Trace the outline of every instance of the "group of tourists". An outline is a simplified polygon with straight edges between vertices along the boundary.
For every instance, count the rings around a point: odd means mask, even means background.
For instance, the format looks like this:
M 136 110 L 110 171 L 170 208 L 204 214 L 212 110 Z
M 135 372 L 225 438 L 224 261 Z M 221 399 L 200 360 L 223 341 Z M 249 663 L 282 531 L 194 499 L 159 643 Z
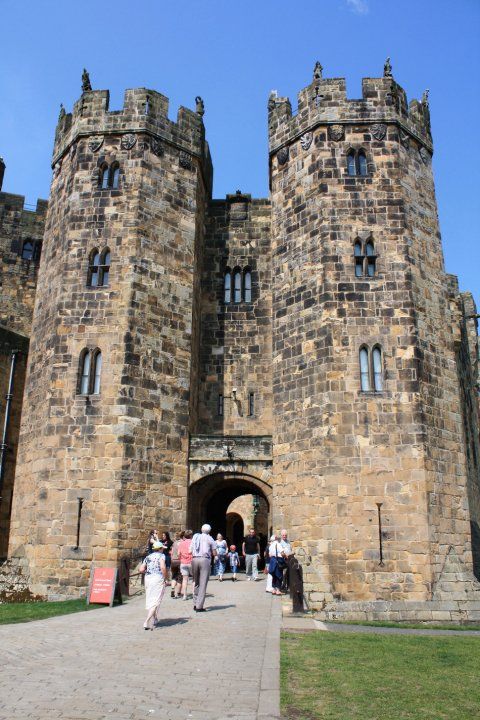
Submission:
M 240 565 L 240 557 L 235 545 L 228 546 L 227 542 L 219 532 L 215 541 L 210 535 L 211 526 L 205 523 L 199 532 L 195 534 L 190 530 L 175 533 L 173 541 L 168 531 L 159 535 L 157 530 L 152 530 L 149 535 L 144 559 L 140 567 L 140 572 L 144 574 L 147 617 L 144 623 L 144 630 L 153 630 L 159 619 L 158 613 L 168 582 L 172 598 L 188 599 L 187 591 L 189 578 L 193 578 L 193 608 L 196 613 L 205 612 L 204 604 L 207 586 L 213 567 L 213 573 L 222 583 L 228 562 L 232 575 L 231 580 L 235 582 Z M 293 554 L 286 530 L 282 530 L 280 537 L 272 535 L 266 553 L 268 560 L 264 570 L 268 573 L 266 592 L 281 596 L 288 555 Z M 247 580 L 257 581 L 258 577 L 258 560 L 260 553 L 260 545 L 254 529 L 250 528 L 248 535 L 244 539 L 242 545 L 242 555 L 245 559 Z

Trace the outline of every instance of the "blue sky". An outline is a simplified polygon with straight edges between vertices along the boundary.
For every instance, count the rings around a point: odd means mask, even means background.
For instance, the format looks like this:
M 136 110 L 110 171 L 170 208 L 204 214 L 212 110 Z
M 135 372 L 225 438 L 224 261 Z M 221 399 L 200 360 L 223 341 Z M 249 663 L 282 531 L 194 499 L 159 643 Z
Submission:
M 480 304 L 479 190 L 476 181 L 478 151 L 475 130 L 480 111 L 480 0 L 265 0 L 234 2 L 227 0 L 128 1 L 0 0 L 2 73 L 0 79 L 0 153 L 8 164 L 3 190 L 25 195 L 28 203 L 49 195 L 50 157 L 60 101 L 70 110 L 79 93 L 83 65 L 90 71 L 93 88 L 111 90 L 111 110 L 122 106 L 124 88 L 145 86 L 158 90 L 170 98 L 170 116 L 174 118 L 180 104 L 193 107 L 196 94 L 205 98 L 205 122 L 214 162 L 214 195 L 220 197 L 239 188 L 256 196 L 268 195 L 266 117 L 267 95 L 272 88 L 290 97 L 295 107 L 296 93 L 310 81 L 314 62 L 320 59 L 326 77 L 346 76 L 349 97 L 360 97 L 362 76 L 381 76 L 385 57 L 391 56 L 395 78 L 405 89 L 410 100 L 429 88 L 435 151 L 434 168 L 447 271 L 458 274 L 462 290 L 471 290 Z

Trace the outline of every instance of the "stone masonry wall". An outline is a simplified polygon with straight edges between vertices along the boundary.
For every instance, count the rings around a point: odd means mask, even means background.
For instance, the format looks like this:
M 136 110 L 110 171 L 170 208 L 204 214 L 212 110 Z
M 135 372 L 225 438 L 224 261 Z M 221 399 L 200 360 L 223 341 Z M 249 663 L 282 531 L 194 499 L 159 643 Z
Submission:
M 199 404 L 197 432 L 230 435 L 263 435 L 271 433 L 272 418 L 271 341 L 270 212 L 269 200 L 251 200 L 250 196 L 238 193 L 223 200 L 215 200 L 210 203 L 208 211 L 202 286 Z M 235 303 L 233 293 L 233 275 L 236 268 L 243 270 L 249 268 L 252 275 L 252 302 Z M 232 302 L 224 303 L 224 275 L 228 268 L 232 273 Z M 254 413 L 249 415 L 249 393 L 253 393 Z M 218 413 L 218 402 L 220 393 L 223 397 L 223 416 Z M 236 397 L 232 397 L 232 388 L 237 388 Z
M 30 333 L 35 296 L 42 238 L 43 238 L 47 202 L 39 199 L 35 211 L 26 209 L 23 196 L 0 192 L 0 292 L 1 296 L 0 313 L 0 324 L 15 332 L 28 336 Z M 22 259 L 22 247 L 28 240 L 38 247 L 35 257 L 30 260 Z
M 9 388 L 12 351 L 21 351 L 16 355 L 13 382 L 13 395 L 11 405 L 4 460 L 4 470 L 3 483 L 0 502 L 0 558 L 7 557 L 10 523 L 10 514 L 11 510 L 21 416 L 22 412 L 22 404 L 28 349 L 28 338 L 12 332 L 0 326 L 0 432 L 3 433 L 6 405 L 6 398 Z
M 316 80 L 299 94 L 299 112 L 293 117 L 287 99 L 270 97 L 269 118 L 272 199 L 274 431 L 274 525 L 287 527 L 311 560 L 306 585 L 315 604 L 330 600 L 427 599 L 431 590 L 430 543 L 427 511 L 423 421 L 417 363 L 416 313 L 410 275 L 400 143 L 403 137 L 418 136 L 423 127 L 417 121 L 418 102 L 407 116 L 405 95 L 391 78 L 364 79 L 362 100 L 347 101 L 344 79 Z M 361 392 L 359 356 L 361 345 L 382 347 L 384 387 L 381 392 Z M 374 241 L 378 269 L 374 278 L 355 277 L 353 252 L 355 239 Z M 367 176 L 348 176 L 347 152 L 362 150 L 367 154 Z M 381 504 L 383 557 L 380 563 L 378 504 Z M 426 148 L 431 146 L 426 127 L 421 135 Z
M 32 589 L 50 596 L 82 594 L 92 563 L 111 563 L 144 543 L 146 529 L 160 522 L 179 522 L 186 494 L 187 436 L 190 391 L 193 290 L 195 266 L 195 232 L 201 221 L 210 175 L 208 150 L 203 137 L 203 125 L 198 115 L 181 107 L 176 124 L 167 119 L 168 100 L 159 94 L 144 89 L 126 92 L 123 112 L 108 112 L 108 91 L 84 92 L 71 114 L 60 117 L 54 152 L 54 171 L 39 284 L 45 289 L 36 301 L 12 519 L 10 556 L 26 556 L 31 566 Z M 79 360 L 83 350 L 102 350 L 101 394 L 79 395 Z M 87 285 L 89 257 L 93 249 L 111 249 L 109 286 L 92 288 Z M 118 189 L 99 187 L 102 167 L 119 162 L 120 174 Z M 80 497 L 83 501 L 79 544 L 76 535 Z

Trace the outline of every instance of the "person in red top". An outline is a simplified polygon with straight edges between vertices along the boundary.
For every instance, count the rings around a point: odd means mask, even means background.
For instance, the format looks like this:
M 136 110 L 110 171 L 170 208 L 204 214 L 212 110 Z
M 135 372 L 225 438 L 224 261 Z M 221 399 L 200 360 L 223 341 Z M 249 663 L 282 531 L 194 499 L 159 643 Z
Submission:
M 183 538 L 178 544 L 178 557 L 180 564 L 180 571 L 182 578 L 181 592 L 183 600 L 187 600 L 187 591 L 188 579 L 192 574 L 192 554 L 190 550 L 191 541 L 193 534 L 192 530 L 186 530 Z

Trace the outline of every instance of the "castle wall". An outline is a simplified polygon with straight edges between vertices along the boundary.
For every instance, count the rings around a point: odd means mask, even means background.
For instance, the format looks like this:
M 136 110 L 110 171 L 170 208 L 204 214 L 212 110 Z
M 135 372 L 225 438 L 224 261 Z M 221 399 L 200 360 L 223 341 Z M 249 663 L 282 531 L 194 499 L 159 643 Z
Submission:
M 6 438 L 6 446 L 3 461 L 3 481 L 0 496 L 0 558 L 7 557 L 10 523 L 10 515 L 12 502 L 19 434 L 22 409 L 22 402 L 28 351 L 28 338 L 0 326 L 0 432 L 3 436 L 7 399 L 9 391 L 12 362 L 12 352 L 15 351 L 15 361 L 13 373 L 13 388 L 8 426 Z
M 13 511 L 9 555 L 28 557 L 34 590 L 51 596 L 80 593 L 87 581 L 91 563 L 111 562 L 143 545 L 149 526 L 184 522 L 185 510 L 194 292 L 194 273 L 197 267 L 195 233 L 203 223 L 205 196 L 210 188 L 209 160 L 200 116 L 181 107 L 177 124 L 167 119 L 168 100 L 152 90 L 127 91 L 123 112 L 108 113 L 108 92 L 85 92 L 71 115 L 60 117 L 54 152 L 54 172 L 39 283 L 44 290 L 36 302 Z M 102 351 L 101 393 L 79 393 L 79 363 L 83 349 Z M 109 282 L 107 287 L 87 287 L 89 259 L 94 249 L 111 251 Z M 119 188 L 100 188 L 103 164 L 120 164 Z M 82 498 L 79 543 L 76 536 Z
M 410 271 L 402 165 L 399 150 L 399 133 L 417 134 L 419 128 L 402 116 L 406 98 L 390 78 L 363 80 L 363 100 L 346 101 L 344 80 L 337 79 L 314 82 L 300 93 L 298 114 L 292 117 L 288 100 L 271 97 L 269 118 L 273 228 L 273 282 L 274 462 L 274 524 L 286 526 L 311 559 L 308 582 L 312 600 L 427 599 L 431 588 L 430 543 L 426 497 L 426 474 L 423 437 L 424 429 L 417 364 L 416 311 Z M 383 347 L 383 391 L 363 393 L 360 382 L 359 350 L 362 345 Z M 371 239 L 378 254 L 375 278 L 354 277 L 354 239 Z M 347 152 L 364 148 L 369 169 L 365 177 L 347 175 Z M 378 504 L 381 504 L 383 564 L 380 558 Z
M 212 200 L 208 209 L 202 282 L 199 404 L 198 433 L 233 435 L 265 435 L 271 433 L 272 423 L 271 337 L 270 204 L 268 200 L 251 200 L 250 196 L 239 193 L 224 200 Z M 233 284 L 234 270 L 250 268 L 252 280 L 252 302 L 235 302 Z M 224 302 L 224 277 L 227 270 L 231 270 L 232 284 L 232 298 L 230 303 Z M 249 412 L 249 394 L 253 394 L 253 414 Z M 219 395 L 223 395 L 223 414 L 219 413 Z M 236 397 L 232 396 L 232 388 L 237 388 Z
M 2 301 L 0 307 L 0 324 L 14 332 L 18 332 L 24 335 L 30 334 L 36 288 L 41 246 L 43 235 L 47 202 L 39 199 L 35 211 L 26 209 L 23 196 L 0 192 L 0 290 Z M 37 246 L 36 255 L 30 260 L 22 258 L 23 244 L 28 241 Z

